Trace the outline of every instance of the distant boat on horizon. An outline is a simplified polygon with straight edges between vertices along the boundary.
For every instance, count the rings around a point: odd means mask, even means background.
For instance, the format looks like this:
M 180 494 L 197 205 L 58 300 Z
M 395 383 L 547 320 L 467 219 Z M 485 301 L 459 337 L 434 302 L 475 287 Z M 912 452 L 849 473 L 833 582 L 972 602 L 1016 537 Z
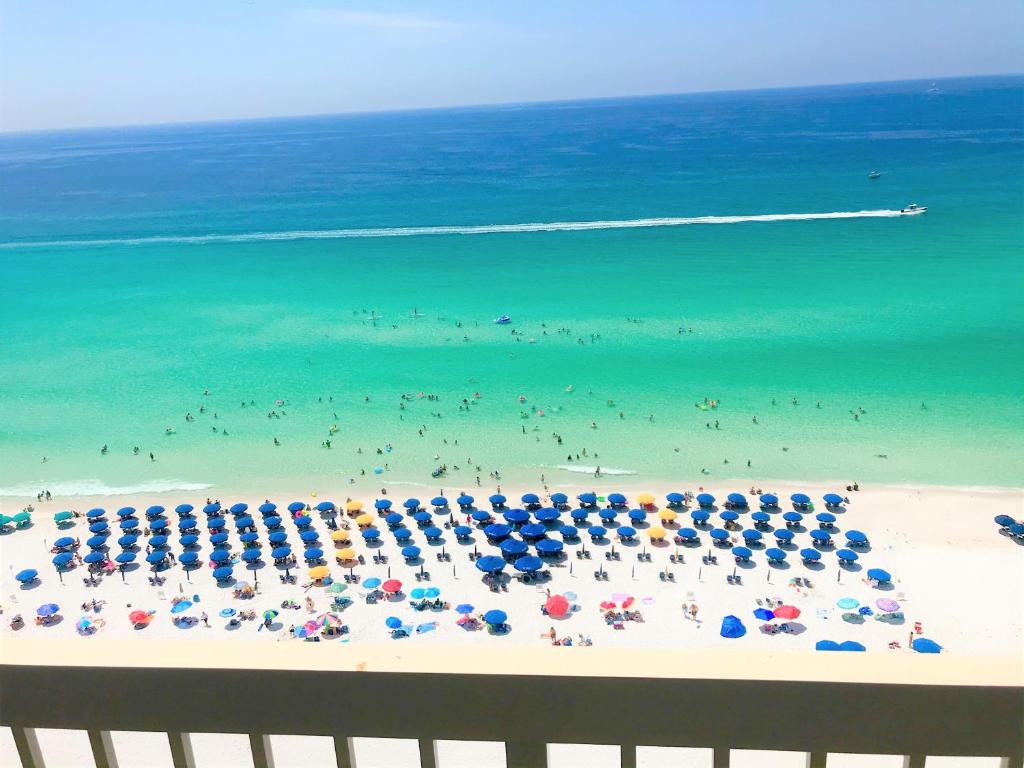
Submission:
M 873 169 L 868 173 L 868 178 L 872 180 L 879 178 L 882 174 L 878 171 Z

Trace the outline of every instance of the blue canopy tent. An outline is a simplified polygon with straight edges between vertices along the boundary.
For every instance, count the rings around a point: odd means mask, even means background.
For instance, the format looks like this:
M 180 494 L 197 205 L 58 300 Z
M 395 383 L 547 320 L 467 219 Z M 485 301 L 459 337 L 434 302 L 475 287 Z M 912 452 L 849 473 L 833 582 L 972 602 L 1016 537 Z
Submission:
M 479 558 L 475 563 L 478 570 L 490 574 L 494 574 L 502 571 L 505 566 L 505 560 L 497 556 L 488 555 Z
M 607 529 L 602 526 L 596 525 L 588 528 L 587 532 L 591 536 L 593 540 L 598 540 L 604 538 L 607 533 Z
M 501 542 L 500 549 L 502 553 L 508 556 L 517 556 L 527 553 L 529 548 L 527 544 L 520 539 L 509 538 Z
M 535 513 L 536 520 L 542 523 L 552 523 L 559 519 L 560 515 L 559 511 L 553 508 L 540 508 Z
M 835 493 L 828 493 L 823 496 L 823 500 L 827 506 L 832 507 L 839 506 L 844 502 L 843 497 Z
M 867 577 L 880 583 L 886 583 L 890 582 L 892 578 L 890 573 L 880 568 L 875 568 L 867 570 Z
M 519 571 L 525 573 L 533 573 L 539 570 L 543 567 L 543 563 L 539 557 L 530 555 L 526 555 L 515 560 L 514 564 L 514 568 Z
M 776 507 L 778 504 L 778 497 L 774 494 L 763 494 L 758 498 L 762 506 L 769 507 Z
M 402 557 L 408 561 L 411 560 L 415 560 L 420 557 L 421 551 L 419 547 L 412 545 L 402 548 L 401 553 Z
M 732 505 L 737 507 L 744 508 L 748 506 L 748 502 L 746 497 L 743 493 L 734 492 L 727 495 L 727 501 Z
M 752 555 L 752 551 L 748 548 L 744 546 L 734 546 L 731 551 L 738 561 L 743 561 L 748 560 Z
M 939 644 L 932 640 L 920 637 L 914 639 L 911 645 L 913 650 L 919 653 L 940 653 L 942 648 Z
M 715 504 L 715 498 L 712 494 L 706 493 L 701 493 L 697 495 L 696 499 L 698 503 L 701 507 L 709 507 Z
M 806 562 L 815 562 L 819 561 L 821 557 L 821 553 L 816 550 L 808 548 L 800 549 L 800 557 Z
M 394 538 L 400 542 L 408 540 L 412 537 L 412 531 L 409 529 L 404 527 L 400 527 L 393 530 Z
M 737 616 L 729 615 L 723 618 L 720 632 L 721 636 L 726 638 L 735 639 L 746 635 L 746 628 Z
M 543 555 L 554 555 L 562 552 L 564 547 L 563 542 L 555 539 L 544 539 L 537 542 L 535 546 L 536 550 Z
M 506 524 L 493 523 L 485 527 L 483 531 L 485 536 L 490 540 L 495 541 L 499 541 L 509 536 L 512 530 L 510 526 Z
M 764 551 L 769 562 L 781 562 L 786 560 L 787 553 L 784 550 L 776 548 L 770 548 Z
M 520 509 L 510 509 L 503 514 L 503 518 L 510 524 L 517 525 L 527 523 L 530 519 L 530 515 L 526 510 Z

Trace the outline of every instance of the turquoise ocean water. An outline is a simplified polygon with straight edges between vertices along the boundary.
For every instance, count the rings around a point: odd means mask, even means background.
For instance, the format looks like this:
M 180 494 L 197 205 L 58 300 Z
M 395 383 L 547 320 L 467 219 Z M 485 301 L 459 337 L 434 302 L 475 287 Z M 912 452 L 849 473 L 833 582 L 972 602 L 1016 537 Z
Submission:
M 0 495 L 46 488 L 59 492 L 214 485 L 223 488 L 327 487 L 386 466 L 382 481 L 432 482 L 431 469 L 447 463 L 446 487 L 468 487 L 497 467 L 509 479 L 585 480 L 567 470 L 596 465 L 648 479 L 748 478 L 1020 485 L 1024 432 L 1022 88 L 1015 77 L 910 83 L 178 126 L 10 135 L 0 138 L 0 330 Z M 393 237 L 395 228 L 842 212 L 900 208 L 913 200 L 931 208 L 923 217 L 826 219 Z M 706 397 L 720 402 L 712 412 L 694 406 Z M 511 326 L 491 322 L 507 312 Z

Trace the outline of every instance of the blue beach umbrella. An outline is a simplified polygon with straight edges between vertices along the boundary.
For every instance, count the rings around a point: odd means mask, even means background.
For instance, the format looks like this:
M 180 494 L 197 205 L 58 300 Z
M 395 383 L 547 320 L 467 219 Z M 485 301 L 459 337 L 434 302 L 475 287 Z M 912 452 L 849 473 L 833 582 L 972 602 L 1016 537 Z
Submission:
M 787 522 L 797 523 L 802 522 L 803 518 L 803 514 L 793 511 L 788 511 L 783 514 L 783 519 Z
M 783 561 L 786 559 L 787 553 L 783 550 L 776 548 L 770 548 L 764 551 L 766 556 L 769 560 L 778 561 Z
M 180 537 L 179 541 L 183 547 L 190 547 L 196 544 L 199 539 L 198 535 L 194 534 L 187 534 Z
M 235 525 L 237 529 L 241 529 L 251 527 L 255 525 L 254 519 L 249 516 L 243 516 L 235 519 Z
M 574 540 L 578 538 L 579 532 L 575 526 L 569 525 L 564 525 L 559 528 L 559 531 L 565 540 Z
M 752 513 L 751 517 L 755 522 L 762 523 L 770 521 L 771 517 L 768 513 L 761 511 L 756 512 Z
M 557 492 L 550 495 L 551 502 L 557 505 L 565 505 L 568 501 L 568 497 L 565 493 Z
M 698 539 L 698 532 L 692 528 L 684 527 L 676 531 L 676 535 L 680 538 L 687 540 Z
M 56 615 L 60 610 L 58 605 L 53 603 L 48 603 L 40 606 L 37 610 L 37 616 L 46 617 Z
M 417 498 L 407 498 L 403 503 L 403 508 L 410 511 L 417 510 L 420 508 L 421 504 L 420 500 Z
M 420 555 L 420 548 L 416 546 L 410 545 L 402 548 L 401 553 L 402 557 L 408 560 L 412 560 L 417 559 Z
M 441 592 L 439 587 L 429 587 L 425 589 L 424 594 L 425 598 L 434 599 L 440 596 Z
M 417 523 L 421 524 L 425 524 L 429 523 L 432 519 L 430 513 L 425 511 L 414 513 L 413 518 Z
M 214 570 L 212 574 L 216 581 L 225 581 L 231 578 L 233 573 L 233 568 L 230 566 L 223 566 Z
M 162 530 L 168 527 L 167 521 L 163 519 L 154 520 L 150 525 L 151 530 Z
M 320 502 L 316 506 L 316 511 L 323 513 L 334 512 L 336 508 L 334 502 L 329 500 L 325 500 Z
M 821 553 L 816 550 L 808 548 L 803 548 L 799 553 L 802 559 L 806 561 L 819 561 L 821 557 Z
M 471 527 L 465 525 L 456 526 L 453 530 L 455 534 L 458 538 L 465 538 L 471 536 L 473 531 Z
M 89 531 L 97 534 L 106 531 L 109 527 L 108 523 L 104 521 L 100 521 L 94 523 L 89 526 Z
M 315 530 L 309 529 L 301 532 L 299 536 L 302 541 L 308 544 L 317 541 L 319 537 Z M 372 531 L 379 536 L 379 532 L 374 529 L 370 529 L 364 532 L 364 539 L 370 539 L 365 534 Z
M 539 570 L 543 567 L 543 563 L 538 556 L 526 555 L 515 560 L 514 564 L 514 568 L 519 571 L 525 573 L 532 573 Z
M 841 560 L 851 562 L 858 560 L 858 554 L 850 549 L 841 549 L 836 552 L 837 557 Z
M 271 515 L 264 518 L 264 525 L 269 529 L 273 529 L 280 528 L 282 521 L 280 517 L 275 515 Z
M 706 493 L 698 494 L 696 498 L 698 503 L 702 507 L 707 507 L 713 505 L 715 502 L 715 498 L 712 494 Z
M 473 605 L 464 603 L 456 606 L 455 609 L 456 613 L 464 615 L 470 614 L 475 610 Z
M 867 542 L 867 536 L 862 532 L 858 530 L 848 530 L 845 534 L 847 541 L 852 543 L 859 544 Z
M 117 543 L 124 548 L 129 548 L 135 545 L 139 537 L 133 534 L 127 534 L 118 538 Z
M 774 537 L 781 542 L 791 542 L 795 536 L 794 532 L 784 529 L 778 529 L 773 532 Z
M 500 547 L 503 554 L 510 556 L 517 556 L 528 552 L 528 546 L 524 541 L 513 538 L 508 538 L 501 542 Z
M 641 509 L 633 509 L 628 512 L 628 517 L 630 521 L 638 523 L 646 521 L 646 512 Z
M 176 614 L 181 613 L 187 610 L 192 607 L 193 603 L 187 600 L 182 600 L 172 606 L 169 613 Z
M 620 538 L 625 539 L 629 539 L 635 537 L 637 533 L 636 529 L 630 526 L 621 526 L 616 529 L 616 532 Z
M 375 577 L 371 577 L 364 580 L 363 585 L 364 588 L 373 590 L 381 586 L 382 582 L 381 578 Z
M 109 534 L 98 534 L 87 539 L 86 544 L 91 548 L 95 549 L 105 547 Z M 134 544 L 134 539 L 138 537 L 131 537 Z
M 524 525 L 519 532 L 524 539 L 532 539 L 541 538 L 545 536 L 548 530 L 542 525 L 538 523 L 531 523 L 533 524 Z
M 165 514 L 165 507 L 158 505 L 154 505 L 147 508 L 146 513 L 146 517 L 151 518 L 156 517 Z
M 834 493 L 828 493 L 823 496 L 824 503 L 829 506 L 840 506 L 843 502 L 843 497 L 838 494 Z
M 471 496 L 466 494 L 462 494 L 456 499 L 457 503 L 460 507 L 464 509 L 470 507 L 474 503 L 475 499 Z
M 386 511 L 391 509 L 393 502 L 389 499 L 376 499 L 374 503 L 375 509 L 382 511 Z
M 814 530 L 810 532 L 810 536 L 815 542 L 820 543 L 828 543 L 831 539 L 830 535 L 826 531 L 820 530 Z
M 412 531 L 405 527 L 396 528 L 393 532 L 394 538 L 399 542 L 407 540 L 412 537 Z
M 694 522 L 699 524 L 705 522 L 709 519 L 710 513 L 706 510 L 701 509 L 697 510 L 693 510 L 690 514 L 691 518 Z
M 64 552 L 53 557 L 52 561 L 55 566 L 62 567 L 67 565 L 73 560 L 73 554 L 68 552 Z
M 20 583 L 25 584 L 30 583 L 38 577 L 38 572 L 34 569 L 25 569 L 16 574 L 15 579 Z
M 809 504 L 811 500 L 806 494 L 800 493 L 796 493 L 791 495 L 790 499 L 794 504 L 803 505 Z
M 154 551 L 147 555 L 146 561 L 151 564 L 158 564 L 162 562 L 166 559 L 166 553 L 161 551 Z
M 426 591 L 425 588 L 419 587 L 420 588 L 415 588 L 410 591 L 409 597 L 415 600 L 423 599 L 426 595 Z
M 867 575 L 868 578 L 882 583 L 890 582 L 892 577 L 890 573 L 882 569 L 876 568 L 868 570 Z
M 607 530 L 604 526 L 595 525 L 588 528 L 588 534 L 594 539 L 598 539 L 603 538 L 607 534 Z
M 742 546 L 736 546 L 731 549 L 733 555 L 738 558 L 743 559 L 748 559 L 752 556 L 752 552 L 749 548 Z
M 480 570 L 486 573 L 496 573 L 502 571 L 505 565 L 505 560 L 497 556 L 486 556 L 479 558 L 476 562 L 476 567 Z
M 834 514 L 826 512 L 816 514 L 815 518 L 818 522 L 825 523 L 835 523 L 837 518 Z
M 449 504 L 448 500 L 442 496 L 438 496 L 431 499 L 431 505 L 436 508 L 447 508 Z
M 723 618 L 720 632 L 721 636 L 726 638 L 735 639 L 743 636 L 747 633 L 744 625 L 737 616 L 729 615 Z
M 748 503 L 746 496 L 741 493 L 735 492 L 729 494 L 727 497 L 727 501 L 731 504 L 740 507 L 746 507 Z
M 574 510 L 570 513 L 570 517 L 574 520 L 579 521 L 585 521 L 588 516 L 588 510 L 581 508 L 579 508 Z
M 403 522 L 404 518 L 402 514 L 397 512 L 393 512 L 387 514 L 384 518 L 385 523 L 390 526 L 395 526 L 399 525 Z
M 149 543 L 150 547 L 159 548 L 166 546 L 169 538 L 165 535 L 158 535 L 150 538 Z
M 210 556 L 210 560 L 215 563 L 221 563 L 229 560 L 231 556 L 229 551 L 225 550 L 214 550 Z
M 180 519 L 177 526 L 180 531 L 186 531 L 195 530 L 197 527 L 197 522 L 195 518 L 188 517 L 186 518 Z
M 553 539 L 544 539 L 537 542 L 535 546 L 538 552 L 545 555 L 553 555 L 562 552 L 564 547 L 563 542 Z
M 778 497 L 774 494 L 763 494 L 758 498 L 761 504 L 767 507 L 772 507 L 777 506 L 778 502 Z
M 540 504 L 540 499 L 538 495 L 533 493 L 527 493 L 522 495 L 521 500 L 523 504 L 528 505 Z
M 607 498 L 609 503 L 616 506 L 620 506 L 626 504 L 627 500 L 623 494 L 617 492 L 609 494 Z
M 753 615 L 758 619 L 764 621 L 771 621 L 775 619 L 774 613 L 770 610 L 763 608 L 758 608 L 753 611 Z
M 831 640 L 821 640 L 816 642 L 815 646 L 815 650 L 820 651 L 840 651 L 840 644 Z
M 137 510 L 133 507 L 127 506 L 119 509 L 116 515 L 120 518 L 133 517 Z
M 717 528 L 713 528 L 710 533 L 710 537 L 714 540 L 719 541 L 726 541 L 729 537 L 729 532 L 723 529 Z
M 593 505 L 597 503 L 597 494 L 590 492 L 586 492 L 578 495 L 577 498 L 580 503 L 586 505 Z
M 83 561 L 88 564 L 92 564 L 104 561 L 106 559 L 104 554 L 98 551 L 94 551 L 89 553 L 84 556 Z
M 178 557 L 178 561 L 183 564 L 187 565 L 198 561 L 199 556 L 197 552 L 191 551 L 187 551 L 189 552 L 184 552 Z
M 1005 514 L 1001 514 L 994 517 L 994 522 L 1001 527 L 1008 527 L 1014 525 L 1016 522 L 1016 520 L 1010 516 Z
M 861 643 L 854 641 L 844 641 L 839 644 L 837 650 L 851 652 L 862 652 L 866 651 L 866 647 Z
M 224 532 L 213 534 L 209 537 L 212 544 L 217 545 L 227 543 L 229 539 L 229 535 Z M 275 534 L 271 534 L 272 537 Z M 284 535 L 282 532 L 282 536 Z
M 69 547 L 74 545 L 75 539 L 71 537 L 61 537 L 54 542 L 54 546 L 60 548 Z
M 216 530 L 225 527 L 226 523 L 225 518 L 218 516 L 208 518 L 207 523 L 207 528 L 211 530 Z
M 380 535 L 380 531 L 374 528 L 370 528 L 362 532 L 362 536 L 365 541 L 375 541 L 379 539 Z
M 292 550 L 290 546 L 281 546 L 273 549 L 271 553 L 272 559 L 279 560 L 287 558 L 291 555 Z
M 487 526 L 484 529 L 484 535 L 489 539 L 498 541 L 510 535 L 511 531 L 511 527 L 505 524 L 499 524 L 495 523 Z
M 86 515 L 87 519 L 91 520 L 95 520 L 103 517 L 106 513 L 104 509 L 100 508 L 95 508 L 88 511 Z
M 485 622 L 491 625 L 499 625 L 504 624 L 507 620 L 507 615 L 503 610 L 493 609 L 486 612 L 483 617 Z
M 175 512 L 180 515 L 188 515 L 192 513 L 194 509 L 194 506 L 190 504 L 180 504 L 175 507 Z
M 265 502 L 258 507 L 258 511 L 262 514 L 271 514 L 277 512 L 277 505 L 273 503 L 269 502 Z
M 536 511 L 535 517 L 539 522 L 546 523 L 551 523 L 559 519 L 560 513 L 555 508 L 543 508 Z
M 428 541 L 438 540 L 443 534 L 443 530 L 435 526 L 425 528 L 423 532 Z
M 220 511 L 221 507 L 220 502 L 215 502 L 207 504 L 203 507 L 203 513 L 209 515 L 214 514 Z
M 726 510 L 719 513 L 720 519 L 731 522 L 736 520 L 739 518 L 739 514 L 737 512 L 730 510 Z
M 527 523 L 530 519 L 530 515 L 526 510 L 520 509 L 511 509 L 503 513 L 503 518 L 510 524 L 517 525 Z
M 126 551 L 118 554 L 114 559 L 117 563 L 124 565 L 133 562 L 136 558 L 136 553 Z
M 259 561 L 261 558 L 261 550 L 254 548 L 250 548 L 241 553 L 241 559 L 246 562 L 251 563 Z
M 913 650 L 920 653 L 937 653 L 941 652 L 942 648 L 939 644 L 932 640 L 925 638 L 915 638 L 911 645 Z
M 287 509 L 290 513 L 294 513 L 304 511 L 306 507 L 305 503 L 298 501 L 293 501 L 287 505 Z
M 746 541 L 759 541 L 763 538 L 761 532 L 753 529 L 747 529 L 742 532 L 742 538 Z
M 489 497 L 489 502 L 492 506 L 497 507 L 503 506 L 507 500 L 505 496 L 501 494 L 494 494 Z
M 491 519 L 491 513 L 481 510 L 476 510 L 471 513 L 471 519 L 479 523 L 484 522 Z
M 666 499 L 669 505 L 675 506 L 683 504 L 685 501 L 685 497 L 683 494 L 676 492 L 671 492 L 666 495 Z
M 613 508 L 604 508 L 599 511 L 599 517 L 603 520 L 607 521 L 611 521 L 615 519 L 617 514 L 617 510 Z
M 322 549 L 317 547 L 313 547 L 306 550 L 303 555 L 305 560 L 310 561 L 317 561 L 323 558 L 324 553 Z

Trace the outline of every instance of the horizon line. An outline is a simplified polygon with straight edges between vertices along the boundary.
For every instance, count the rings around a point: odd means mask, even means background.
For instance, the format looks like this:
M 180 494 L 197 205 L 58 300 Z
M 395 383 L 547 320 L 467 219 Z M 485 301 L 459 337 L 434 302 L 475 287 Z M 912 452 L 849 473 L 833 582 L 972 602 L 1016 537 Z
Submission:
M 137 128 L 181 127 L 311 118 L 348 117 L 478 109 L 551 105 L 619 100 L 663 98 L 679 96 L 749 93 L 806 90 L 826 88 L 940 81 L 1024 77 L 1024 71 L 998 73 L 959 75 L 940 75 L 905 79 L 818 83 L 799 85 L 727 88 L 651 93 L 607 95 L 575 98 L 544 99 L 521 101 L 486 102 L 415 107 L 402 107 L 331 112 L 297 113 L 257 116 L 246 116 L 160 122 L 118 123 L 10 130 L 0 127 L 0 138 L 53 133 L 81 132 Z

